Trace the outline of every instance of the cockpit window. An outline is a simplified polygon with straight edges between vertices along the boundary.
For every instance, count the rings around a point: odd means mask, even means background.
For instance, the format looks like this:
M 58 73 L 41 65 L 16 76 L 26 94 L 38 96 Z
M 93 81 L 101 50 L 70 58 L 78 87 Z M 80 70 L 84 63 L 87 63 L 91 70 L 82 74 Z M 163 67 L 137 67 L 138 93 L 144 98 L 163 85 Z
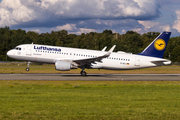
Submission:
M 20 50 L 22 49 L 20 47 L 17 47 L 13 49 Z

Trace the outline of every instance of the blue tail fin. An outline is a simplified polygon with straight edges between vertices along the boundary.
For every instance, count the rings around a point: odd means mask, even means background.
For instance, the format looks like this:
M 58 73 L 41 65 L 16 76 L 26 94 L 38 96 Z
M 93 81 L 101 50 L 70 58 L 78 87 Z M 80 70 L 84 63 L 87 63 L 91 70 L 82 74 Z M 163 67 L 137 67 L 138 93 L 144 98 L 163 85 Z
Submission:
M 164 32 L 160 34 L 153 42 L 140 53 L 137 55 L 149 56 L 154 57 L 163 58 L 164 53 L 168 43 L 171 33 L 172 32 Z

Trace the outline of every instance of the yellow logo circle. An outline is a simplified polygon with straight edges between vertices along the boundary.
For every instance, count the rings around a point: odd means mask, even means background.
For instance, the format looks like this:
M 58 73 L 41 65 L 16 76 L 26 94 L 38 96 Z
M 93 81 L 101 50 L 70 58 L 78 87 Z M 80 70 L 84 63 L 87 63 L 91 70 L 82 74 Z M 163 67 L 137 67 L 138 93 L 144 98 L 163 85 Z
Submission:
M 162 39 L 158 39 L 154 42 L 154 46 L 157 50 L 161 51 L 165 49 L 164 48 L 166 47 L 166 44 L 164 40 Z

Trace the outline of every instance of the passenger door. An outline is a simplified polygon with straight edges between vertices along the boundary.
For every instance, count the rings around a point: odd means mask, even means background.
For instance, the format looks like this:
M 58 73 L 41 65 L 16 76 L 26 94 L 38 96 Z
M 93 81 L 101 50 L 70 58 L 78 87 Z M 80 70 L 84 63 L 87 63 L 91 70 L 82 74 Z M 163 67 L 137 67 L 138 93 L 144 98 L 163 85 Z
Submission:
M 136 57 L 135 58 L 135 66 L 140 66 L 140 57 L 138 56 Z
M 29 56 L 33 55 L 32 54 L 32 45 L 27 45 L 26 55 Z

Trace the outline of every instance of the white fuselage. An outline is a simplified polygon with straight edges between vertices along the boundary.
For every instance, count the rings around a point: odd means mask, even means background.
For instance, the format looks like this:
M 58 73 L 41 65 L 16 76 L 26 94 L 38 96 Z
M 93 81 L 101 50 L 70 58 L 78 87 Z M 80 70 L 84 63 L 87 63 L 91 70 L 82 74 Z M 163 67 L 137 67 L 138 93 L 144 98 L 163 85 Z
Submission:
M 107 53 L 108 52 L 103 51 L 89 50 L 63 47 L 49 46 L 45 45 L 29 44 L 26 44 L 17 46 L 20 49 L 13 49 L 9 51 L 8 51 L 7 55 L 12 58 L 19 60 L 37 62 L 50 63 L 54 63 L 58 60 L 66 61 L 70 61 L 72 62 L 76 60 L 83 59 L 87 59 L 96 57 L 101 56 Z M 112 52 L 110 56 L 102 59 L 101 61 L 96 61 L 95 63 L 91 63 L 91 68 L 102 69 L 121 70 L 137 69 L 142 68 L 152 67 L 169 64 L 172 62 L 167 60 L 165 61 L 167 62 L 157 62 L 155 63 L 151 61 L 162 61 L 166 59 L 164 59 L 158 58 L 132 54 L 126 53 L 116 52 L 118 53 Z

